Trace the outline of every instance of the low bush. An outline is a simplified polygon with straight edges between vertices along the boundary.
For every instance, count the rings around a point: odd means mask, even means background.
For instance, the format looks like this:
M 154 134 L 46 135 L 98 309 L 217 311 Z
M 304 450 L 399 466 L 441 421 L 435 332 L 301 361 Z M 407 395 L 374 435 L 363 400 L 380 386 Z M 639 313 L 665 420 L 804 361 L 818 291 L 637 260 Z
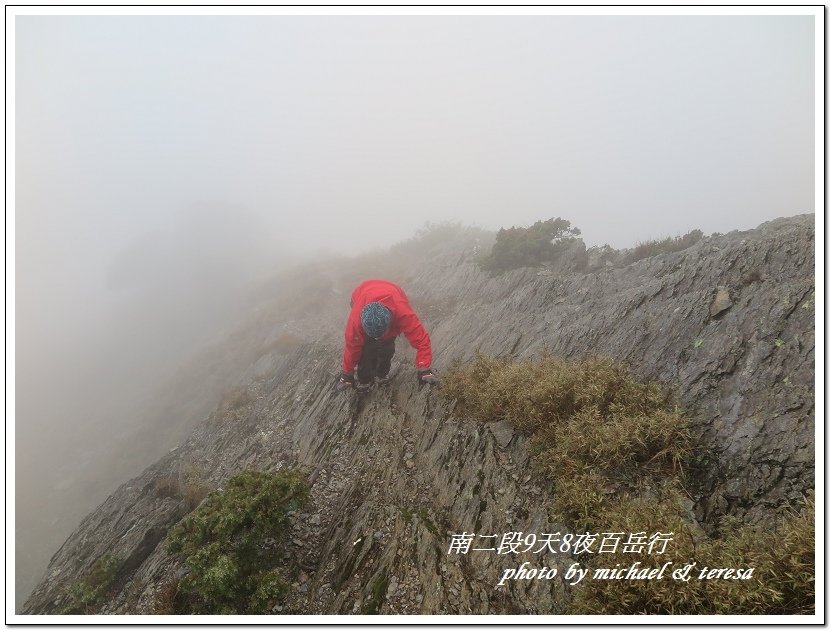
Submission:
M 587 580 L 576 587 L 567 612 L 577 614 L 654 614 L 667 613 L 712 614 L 805 613 L 814 611 L 814 506 L 809 502 L 802 512 L 785 518 L 776 532 L 754 527 L 722 527 L 718 538 L 708 537 L 688 512 L 689 501 L 683 484 L 686 466 L 695 460 L 695 448 L 688 420 L 657 383 L 636 381 L 619 363 L 599 358 L 571 361 L 548 357 L 522 363 L 479 355 L 465 367 L 455 363 L 445 376 L 442 394 L 457 401 L 456 413 L 480 421 L 507 420 L 532 437 L 533 458 L 551 482 L 551 517 L 577 531 L 672 533 L 671 554 L 626 554 L 626 566 L 641 561 L 641 568 L 659 568 L 666 561 L 712 568 L 755 569 L 750 580 Z M 580 558 L 590 569 L 601 568 L 602 556 Z
M 640 243 L 631 250 L 626 258 L 626 263 L 632 263 L 647 258 L 661 254 L 676 252 L 681 251 L 690 247 L 700 241 L 703 237 L 703 233 L 700 229 L 695 229 L 681 236 L 647 241 Z
M 62 611 L 62 614 L 91 614 L 95 613 L 115 581 L 122 562 L 119 558 L 110 553 L 106 553 L 98 558 L 87 573 L 83 577 L 72 584 L 69 589 L 69 602 Z
M 277 571 L 279 544 L 267 544 L 267 538 L 279 542 L 285 538 L 289 512 L 305 504 L 308 499 L 308 487 L 303 476 L 297 470 L 275 474 L 247 470 L 230 479 L 224 491 L 211 493 L 200 507 L 178 524 L 168 535 L 167 550 L 183 558 L 191 571 L 178 584 L 178 613 L 225 614 L 268 613 L 286 591 Z
M 489 255 L 482 257 L 479 264 L 484 269 L 494 274 L 521 267 L 532 267 L 556 261 L 561 254 L 578 240 L 580 229 L 571 226 L 568 220 L 557 217 L 544 221 L 538 221 L 528 228 L 517 227 L 503 228 L 498 231 L 495 243 Z

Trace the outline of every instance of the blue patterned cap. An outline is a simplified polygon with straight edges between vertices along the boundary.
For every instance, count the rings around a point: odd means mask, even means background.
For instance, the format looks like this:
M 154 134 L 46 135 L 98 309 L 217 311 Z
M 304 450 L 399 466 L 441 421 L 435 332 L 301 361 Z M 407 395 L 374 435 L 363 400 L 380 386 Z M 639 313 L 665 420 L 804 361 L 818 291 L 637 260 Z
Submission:
M 389 308 L 377 302 L 370 302 L 363 307 L 360 318 L 363 329 L 367 335 L 373 338 L 378 339 L 384 335 L 388 329 L 392 319 L 392 314 Z

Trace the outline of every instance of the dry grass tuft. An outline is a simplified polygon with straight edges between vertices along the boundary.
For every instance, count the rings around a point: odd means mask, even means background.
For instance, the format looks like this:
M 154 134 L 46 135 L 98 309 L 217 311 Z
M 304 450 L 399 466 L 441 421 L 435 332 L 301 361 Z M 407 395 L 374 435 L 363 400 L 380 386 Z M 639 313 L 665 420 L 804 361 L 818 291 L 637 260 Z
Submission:
M 607 512 L 607 531 L 652 531 L 672 532 L 674 537 L 663 554 L 626 554 L 625 567 L 640 561 L 640 568 L 658 568 L 668 561 L 673 562 L 669 570 L 695 562 L 689 581 L 673 580 L 669 572 L 663 580 L 585 580 L 575 591 L 570 612 L 577 614 L 811 614 L 815 612 L 814 504 L 808 500 L 800 511 L 785 515 L 774 530 L 735 524 L 723 531 L 720 539 L 708 538 L 677 509 L 677 503 L 668 497 L 660 501 L 629 500 L 620 503 Z M 752 568 L 752 575 L 746 579 L 699 579 L 704 569 L 733 569 L 745 571 Z M 603 563 L 593 559 L 592 568 L 615 565 L 607 560 Z
M 177 614 L 180 608 L 178 593 L 179 580 L 175 580 L 163 584 L 157 592 L 153 603 L 152 614 L 165 615 L 172 615 Z
M 173 477 L 165 477 L 156 480 L 154 483 L 154 487 L 157 495 L 162 498 L 173 497 L 177 497 L 181 496 L 182 489 L 179 480 Z
M 163 477 L 155 481 L 154 486 L 157 495 L 162 498 L 170 497 L 183 500 L 187 506 L 188 510 L 192 510 L 196 508 L 209 493 L 209 488 L 198 480 L 190 479 L 184 482 L 175 477 Z
M 814 612 L 814 506 L 809 500 L 802 511 L 784 517 L 776 531 L 726 524 L 719 539 L 707 536 L 693 518 L 683 484 L 686 462 L 693 460 L 694 444 L 688 420 L 657 383 L 640 383 L 620 365 L 606 358 L 571 361 L 548 357 L 522 363 L 479 355 L 467 366 L 454 365 L 445 376 L 443 395 L 457 400 L 457 412 L 478 421 L 507 420 L 533 437 L 535 460 L 547 474 L 553 496 L 550 508 L 555 520 L 564 519 L 573 531 L 672 533 L 673 539 L 665 554 L 631 553 L 622 558 L 626 566 L 640 561 L 642 568 L 659 568 L 668 560 L 680 566 L 696 561 L 697 572 L 689 582 L 673 580 L 587 580 L 575 587 L 569 614 L 797 614 Z M 696 579 L 702 568 L 754 569 L 751 579 Z M 620 557 L 595 555 L 579 559 L 591 569 L 614 566 Z
M 246 386 L 242 385 L 235 388 L 227 392 L 222 399 L 219 405 L 220 410 L 224 413 L 241 409 L 251 403 L 253 399 Z
M 626 258 L 626 263 L 632 263 L 650 257 L 661 254 L 681 251 L 690 247 L 700 241 L 703 237 L 703 233 L 700 229 L 695 229 L 682 236 L 653 240 L 642 242 L 632 249 Z

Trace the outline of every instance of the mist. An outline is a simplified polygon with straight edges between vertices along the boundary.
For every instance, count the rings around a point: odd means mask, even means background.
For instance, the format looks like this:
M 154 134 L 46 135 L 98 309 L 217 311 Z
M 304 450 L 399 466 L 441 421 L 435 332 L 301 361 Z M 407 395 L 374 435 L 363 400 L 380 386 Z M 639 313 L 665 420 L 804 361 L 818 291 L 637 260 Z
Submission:
M 639 241 L 700 229 L 707 233 L 753 228 L 764 220 L 815 211 L 815 17 L 805 16 L 517 17 L 17 16 L 15 20 L 15 416 L 16 600 L 24 599 L 59 546 L 81 517 L 128 477 L 114 467 L 154 397 L 202 348 L 226 337 L 248 313 L 264 281 L 292 265 L 384 248 L 409 237 L 426 222 L 452 221 L 492 229 L 561 216 L 580 229 L 587 245 L 633 246 Z M 129 453 L 132 468 L 151 463 L 157 452 Z

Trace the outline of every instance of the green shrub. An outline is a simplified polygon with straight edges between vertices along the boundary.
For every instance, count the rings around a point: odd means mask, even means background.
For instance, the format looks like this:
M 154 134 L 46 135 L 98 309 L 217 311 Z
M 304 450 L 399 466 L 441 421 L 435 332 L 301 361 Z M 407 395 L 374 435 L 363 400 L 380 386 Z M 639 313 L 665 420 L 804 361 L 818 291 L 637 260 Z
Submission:
M 277 572 L 278 546 L 268 547 L 265 539 L 284 540 L 289 513 L 308 501 L 308 488 L 303 476 L 297 470 L 273 474 L 256 471 L 245 471 L 229 479 L 224 492 L 212 492 L 198 509 L 181 521 L 168 535 L 167 550 L 182 557 L 191 570 L 179 583 L 178 592 L 184 596 L 183 612 L 214 614 L 237 614 L 267 612 L 279 599 L 285 590 Z
M 114 583 L 122 563 L 119 558 L 110 553 L 105 553 L 96 560 L 87 574 L 69 587 L 69 602 L 62 611 L 62 614 L 89 614 L 94 613 L 102 602 L 107 592 Z
M 273 570 L 260 574 L 254 582 L 255 589 L 250 598 L 247 612 L 253 614 L 270 614 L 274 605 L 278 602 L 282 601 L 287 591 L 287 587 L 277 570 Z
M 551 516 L 576 531 L 672 532 L 671 554 L 625 554 L 626 567 L 638 560 L 643 568 L 659 568 L 665 561 L 717 568 L 756 568 L 752 580 L 587 580 L 577 585 L 569 614 L 654 614 L 667 613 L 712 614 L 805 613 L 814 611 L 814 507 L 809 503 L 801 514 L 788 516 L 774 533 L 760 528 L 721 528 L 721 538 L 709 538 L 688 513 L 683 474 L 695 450 L 687 418 L 670 404 L 669 396 L 655 383 L 638 382 L 620 365 L 608 359 L 565 360 L 549 357 L 523 363 L 480 355 L 464 367 L 456 363 L 445 376 L 442 394 L 457 400 L 456 412 L 479 421 L 507 420 L 532 437 L 533 458 L 551 480 Z M 601 555 L 581 559 L 590 568 L 603 567 Z
M 647 241 L 640 243 L 630 251 L 626 258 L 626 263 L 632 263 L 643 259 L 661 254 L 681 251 L 690 247 L 700 241 L 703 237 L 703 233 L 700 229 L 695 229 L 681 236 Z
M 514 227 L 499 230 L 491 253 L 481 259 L 480 264 L 482 268 L 494 274 L 521 267 L 531 267 L 553 262 L 572 244 L 578 240 L 580 229 L 571 226 L 569 221 L 558 217 L 543 221 L 538 221 L 528 228 Z

